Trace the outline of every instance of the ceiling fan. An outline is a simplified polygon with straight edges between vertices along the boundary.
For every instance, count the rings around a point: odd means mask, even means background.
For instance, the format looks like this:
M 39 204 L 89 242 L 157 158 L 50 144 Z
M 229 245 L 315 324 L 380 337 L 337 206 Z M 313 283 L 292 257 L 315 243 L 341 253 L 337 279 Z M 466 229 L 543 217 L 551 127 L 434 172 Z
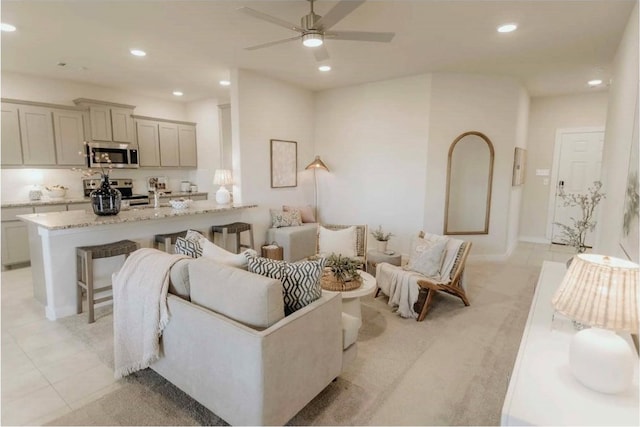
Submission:
M 396 34 L 392 32 L 339 31 L 328 31 L 335 25 L 367 0 L 342 0 L 323 16 L 318 15 L 314 13 L 314 0 L 308 0 L 310 4 L 310 13 L 302 17 L 300 26 L 288 22 L 248 7 L 244 7 L 237 9 L 241 12 L 251 16 L 297 32 L 298 36 L 252 46 L 244 49 L 255 50 L 295 40 L 301 39 L 304 46 L 312 48 L 316 61 L 323 61 L 330 58 L 324 44 L 324 39 L 340 40 L 383 42 L 390 42 Z

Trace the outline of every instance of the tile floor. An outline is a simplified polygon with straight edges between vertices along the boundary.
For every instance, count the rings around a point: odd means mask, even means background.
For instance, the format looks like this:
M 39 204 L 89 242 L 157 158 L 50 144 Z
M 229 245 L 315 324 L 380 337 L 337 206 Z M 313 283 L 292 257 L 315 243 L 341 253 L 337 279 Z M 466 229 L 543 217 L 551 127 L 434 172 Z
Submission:
M 103 364 L 93 352 L 61 325 L 47 320 L 44 316 L 44 307 L 33 298 L 30 267 L 2 272 L 1 279 L 1 425 L 41 425 L 86 404 L 119 387 L 110 368 Z M 521 265 L 541 265 L 544 260 L 564 262 L 571 256 L 571 248 L 560 246 L 522 242 L 514 251 L 508 262 Z M 472 260 L 468 262 L 482 262 Z

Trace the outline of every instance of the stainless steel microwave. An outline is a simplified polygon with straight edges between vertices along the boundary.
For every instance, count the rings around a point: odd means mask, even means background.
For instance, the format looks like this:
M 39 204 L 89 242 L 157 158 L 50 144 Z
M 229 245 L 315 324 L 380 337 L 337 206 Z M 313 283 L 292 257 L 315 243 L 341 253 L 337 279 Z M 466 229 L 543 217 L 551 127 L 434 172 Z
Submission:
M 87 147 L 88 167 L 106 167 L 110 166 L 114 168 L 139 168 L 138 148 L 134 146 L 133 147 L 128 144 L 110 143 L 89 143 Z

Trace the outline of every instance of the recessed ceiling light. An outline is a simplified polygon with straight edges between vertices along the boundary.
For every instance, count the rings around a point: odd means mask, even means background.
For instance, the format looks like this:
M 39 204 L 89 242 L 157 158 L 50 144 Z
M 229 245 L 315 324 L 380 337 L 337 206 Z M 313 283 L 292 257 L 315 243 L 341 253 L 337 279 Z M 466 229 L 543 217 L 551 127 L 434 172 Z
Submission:
M 602 84 L 604 82 L 600 79 L 594 79 L 589 81 L 588 80 L 588 85 L 594 87 L 592 86 L 597 86 Z
M 131 48 L 130 53 L 135 56 L 142 57 L 146 56 L 146 52 L 142 50 L 138 49 L 132 49 Z
M 229 86 L 231 84 L 229 80 L 220 80 L 219 83 L 222 86 Z
M 16 27 L 10 24 L 6 23 L 0 23 L 0 30 L 6 32 L 12 32 L 16 31 Z
M 175 90 L 177 91 L 173 91 L 173 95 L 178 96 L 183 96 L 183 92 L 179 91 Z
M 327 72 L 331 70 L 332 69 L 331 66 L 327 65 L 322 65 L 318 67 L 318 70 L 323 72 Z
M 507 33 L 515 31 L 518 28 L 516 24 L 510 23 L 512 24 L 506 24 L 502 25 L 497 28 L 497 31 L 501 33 Z

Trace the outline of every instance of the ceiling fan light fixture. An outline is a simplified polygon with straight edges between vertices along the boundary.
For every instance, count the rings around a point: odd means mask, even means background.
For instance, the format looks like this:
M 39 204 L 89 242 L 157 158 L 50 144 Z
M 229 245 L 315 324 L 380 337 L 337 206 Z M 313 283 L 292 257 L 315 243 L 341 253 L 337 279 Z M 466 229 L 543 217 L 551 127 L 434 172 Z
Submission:
M 320 65 L 318 68 L 319 71 L 323 72 L 327 72 L 331 70 L 332 69 L 331 66 L 327 65 Z
M 602 79 L 594 79 L 589 81 L 588 80 L 588 85 L 592 87 L 595 87 L 600 85 L 604 82 L 603 81 Z
M 317 47 L 322 45 L 323 43 L 323 38 L 322 34 L 318 33 L 315 33 L 311 32 L 313 33 L 308 33 L 303 35 L 302 37 L 303 45 L 307 47 Z
M 231 82 L 228 80 L 220 80 L 219 83 L 222 86 L 230 86 Z

